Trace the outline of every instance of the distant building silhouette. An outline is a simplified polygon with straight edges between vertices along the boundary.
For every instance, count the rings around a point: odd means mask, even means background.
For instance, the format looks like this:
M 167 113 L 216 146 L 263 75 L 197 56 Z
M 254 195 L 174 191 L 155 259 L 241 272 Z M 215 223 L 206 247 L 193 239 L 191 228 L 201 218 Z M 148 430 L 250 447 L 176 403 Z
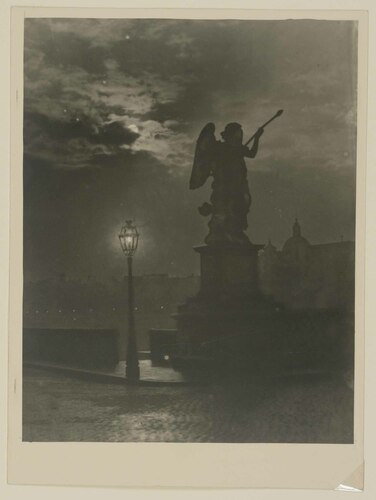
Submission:
M 287 239 L 280 252 L 270 241 L 259 254 L 259 275 L 261 288 L 264 293 L 270 295 L 290 309 L 345 309 L 350 312 L 354 309 L 355 263 L 355 243 L 350 241 L 344 241 L 322 244 L 311 245 L 302 233 L 299 221 L 295 220 L 291 237 Z
M 24 282 L 23 320 L 25 328 L 123 328 L 127 315 L 127 276 L 110 279 L 106 282 L 97 281 L 94 276 L 86 280 L 73 280 L 64 276 L 64 279 L 56 279 L 42 280 L 34 282 L 28 281 Z M 172 277 L 166 274 L 134 275 L 135 299 L 135 313 L 137 330 L 139 337 L 139 348 L 144 349 L 148 348 L 148 331 L 152 328 L 171 328 L 176 325 L 171 315 L 176 311 L 177 306 L 189 296 L 196 294 L 199 284 L 199 276 L 186 276 Z

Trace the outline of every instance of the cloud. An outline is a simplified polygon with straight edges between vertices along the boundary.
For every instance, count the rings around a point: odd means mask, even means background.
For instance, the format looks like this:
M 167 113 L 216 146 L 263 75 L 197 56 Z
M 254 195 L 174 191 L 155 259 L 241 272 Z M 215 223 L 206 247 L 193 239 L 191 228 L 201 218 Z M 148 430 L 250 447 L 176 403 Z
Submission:
M 118 151 L 135 147 L 134 151 L 147 151 L 170 164 L 171 154 L 187 140 L 176 133 L 178 120 L 172 121 L 173 127 L 148 120 L 148 116 L 155 107 L 169 104 L 178 100 L 183 87 L 180 78 L 174 74 L 169 78 L 163 78 L 158 74 L 145 71 L 131 73 L 120 69 L 123 59 L 115 60 L 119 39 L 124 40 L 124 23 L 114 23 L 118 27 L 110 37 L 97 37 L 98 33 L 109 28 L 108 23 L 49 20 L 32 20 L 26 21 L 25 52 L 25 152 L 32 155 L 51 159 L 56 150 L 54 166 L 65 168 L 87 167 L 95 154 L 113 156 Z M 116 50 L 108 51 L 114 43 Z M 167 139 L 166 144 L 161 141 L 162 137 Z
M 31 42 L 37 39 L 45 40 L 47 37 L 51 37 L 55 35 L 75 35 L 88 42 L 91 47 L 99 47 L 103 48 L 110 47 L 113 43 L 125 38 L 134 23 L 132 20 L 94 19 L 88 19 L 52 18 L 54 19 L 45 18 L 43 19 L 27 19 L 25 27 L 26 40 Z
M 311 161 L 330 164 L 337 158 L 340 163 L 349 166 L 354 159 L 356 128 L 354 58 L 349 52 L 354 35 L 354 24 L 345 22 L 273 21 L 258 22 L 230 21 L 148 20 L 28 19 L 26 23 L 25 46 L 25 110 L 28 115 L 26 151 L 43 155 L 43 115 L 45 126 L 55 126 L 55 133 L 46 131 L 44 135 L 56 140 L 60 137 L 70 154 L 71 168 L 87 166 L 82 148 L 87 148 L 88 157 L 97 154 L 114 154 L 117 148 L 148 152 L 175 172 L 189 167 L 196 137 L 206 121 L 215 121 L 218 132 L 229 121 L 239 121 L 249 135 L 280 107 L 285 108 L 285 114 L 269 128 L 263 138 L 260 155 L 298 163 L 302 157 L 310 157 Z M 105 131 L 108 125 L 117 135 L 113 139 Z M 54 144 L 44 145 L 52 153 Z M 56 167 L 63 164 L 56 158 Z

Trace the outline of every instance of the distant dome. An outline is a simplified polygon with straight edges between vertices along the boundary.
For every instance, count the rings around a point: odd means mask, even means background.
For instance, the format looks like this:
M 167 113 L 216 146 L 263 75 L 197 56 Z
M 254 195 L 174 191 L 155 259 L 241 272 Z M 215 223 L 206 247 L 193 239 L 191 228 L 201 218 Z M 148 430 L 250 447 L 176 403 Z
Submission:
M 285 243 L 282 251 L 284 255 L 288 260 L 299 261 L 299 262 L 304 261 L 308 258 L 310 251 L 310 243 L 301 234 L 301 228 L 299 223 L 296 218 L 293 228 L 293 234 Z
M 306 238 L 305 238 L 301 236 L 291 236 L 285 243 L 283 247 L 283 252 L 286 253 L 290 252 L 292 250 L 297 249 L 310 248 L 310 245 Z

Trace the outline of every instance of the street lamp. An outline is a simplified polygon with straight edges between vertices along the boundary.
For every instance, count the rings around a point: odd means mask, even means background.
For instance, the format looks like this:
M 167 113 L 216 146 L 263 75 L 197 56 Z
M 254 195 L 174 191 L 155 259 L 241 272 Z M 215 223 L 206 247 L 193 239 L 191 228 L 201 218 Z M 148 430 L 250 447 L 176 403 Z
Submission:
M 126 377 L 128 380 L 135 381 L 139 380 L 140 376 L 135 329 L 134 314 L 134 297 L 133 284 L 132 263 L 132 259 L 137 249 L 139 236 L 137 229 L 131 220 L 127 220 L 123 226 L 119 235 L 119 238 L 122 249 L 127 258 L 128 264 L 128 305 L 129 309 L 128 314 L 128 336 L 126 360 Z

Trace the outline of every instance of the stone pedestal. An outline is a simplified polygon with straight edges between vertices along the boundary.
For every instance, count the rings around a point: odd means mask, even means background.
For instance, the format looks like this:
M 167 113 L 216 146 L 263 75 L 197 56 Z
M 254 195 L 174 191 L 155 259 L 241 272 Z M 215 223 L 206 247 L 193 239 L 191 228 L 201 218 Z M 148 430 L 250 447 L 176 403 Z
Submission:
M 201 283 L 200 294 L 213 297 L 218 299 L 223 293 L 227 296 L 234 294 L 237 296 L 251 293 L 254 294 L 259 292 L 258 279 L 258 252 L 262 247 L 262 245 L 251 245 L 249 246 L 204 246 L 196 247 L 194 250 L 200 254 L 201 264 Z
M 226 247 L 204 246 L 195 248 L 201 258 L 201 286 L 198 294 L 179 307 L 175 318 L 177 322 L 177 350 L 179 361 L 196 360 L 200 359 L 205 367 L 212 362 L 233 372 L 242 363 L 251 366 L 258 371 L 276 363 L 273 359 L 267 360 L 267 353 L 271 353 L 270 345 L 271 339 L 270 333 L 277 331 L 280 309 L 276 302 L 260 293 L 258 279 L 258 254 L 261 244 L 243 247 Z M 258 367 L 257 358 L 262 361 L 262 366 Z

